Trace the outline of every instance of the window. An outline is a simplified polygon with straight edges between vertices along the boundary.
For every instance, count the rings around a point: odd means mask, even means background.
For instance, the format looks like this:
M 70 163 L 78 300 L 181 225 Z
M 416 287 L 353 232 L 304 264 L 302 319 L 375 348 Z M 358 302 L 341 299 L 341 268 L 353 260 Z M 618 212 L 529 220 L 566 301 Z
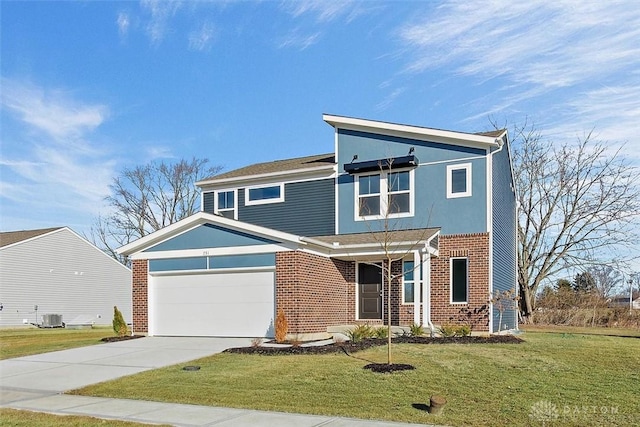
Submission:
M 371 219 L 379 219 L 385 216 L 394 217 L 409 216 L 413 215 L 414 194 L 413 193 L 413 169 L 408 171 L 386 172 L 381 173 L 357 176 L 356 181 L 356 203 L 355 214 L 356 220 Z
M 358 186 L 359 190 L 359 216 L 363 217 L 366 216 L 380 215 L 380 175 L 378 174 L 373 175 L 363 176 L 359 177 L 359 182 Z
M 413 261 L 403 261 L 403 304 L 414 303 L 415 285 L 415 279 L 414 281 L 415 273 L 415 265 Z
M 284 202 L 284 183 L 275 185 L 256 187 L 249 187 L 245 189 L 245 205 L 254 205 L 271 203 Z
M 471 163 L 455 165 L 447 165 L 447 198 L 468 197 L 472 195 L 471 186 Z
M 229 191 L 218 191 L 217 196 L 215 202 L 216 203 L 214 211 L 219 214 L 228 218 L 235 219 L 236 217 L 236 192 L 233 190 Z
M 468 258 L 451 258 L 450 262 L 451 278 L 451 303 L 467 303 L 468 295 Z

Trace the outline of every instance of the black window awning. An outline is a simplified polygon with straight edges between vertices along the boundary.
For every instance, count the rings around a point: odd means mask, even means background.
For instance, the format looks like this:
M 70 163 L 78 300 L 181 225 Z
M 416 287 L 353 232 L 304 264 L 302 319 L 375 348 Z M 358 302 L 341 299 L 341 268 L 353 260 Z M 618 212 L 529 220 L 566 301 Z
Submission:
M 355 162 L 344 164 L 344 171 L 350 174 L 352 174 L 373 171 L 382 171 L 392 169 L 411 167 L 416 167 L 419 162 L 415 155 L 409 155 L 400 157 L 380 159 L 361 162 Z

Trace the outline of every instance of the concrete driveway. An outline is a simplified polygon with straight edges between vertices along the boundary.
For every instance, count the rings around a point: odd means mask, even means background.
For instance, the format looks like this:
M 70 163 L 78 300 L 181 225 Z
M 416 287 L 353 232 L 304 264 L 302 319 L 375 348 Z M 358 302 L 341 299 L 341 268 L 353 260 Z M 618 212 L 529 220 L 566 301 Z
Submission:
M 181 363 L 218 353 L 230 347 L 249 346 L 251 340 L 244 338 L 200 338 L 178 337 L 147 337 L 112 343 L 108 343 L 5 360 L 0 361 L 0 387 L 20 390 L 59 393 L 97 383 L 110 380 L 144 371 Z

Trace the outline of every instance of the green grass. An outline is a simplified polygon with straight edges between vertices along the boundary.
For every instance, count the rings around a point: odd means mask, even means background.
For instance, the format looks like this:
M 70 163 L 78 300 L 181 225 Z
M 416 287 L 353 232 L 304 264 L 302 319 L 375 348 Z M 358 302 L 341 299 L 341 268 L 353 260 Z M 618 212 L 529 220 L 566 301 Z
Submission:
M 356 358 L 341 354 L 317 356 L 268 356 L 221 354 L 189 363 L 201 366 L 200 371 L 184 371 L 180 365 L 143 373 L 79 390 L 77 394 L 316 414 L 458 426 L 520 426 L 541 425 L 545 415 L 559 415 L 551 425 L 582 426 L 596 425 L 627 426 L 640 424 L 640 339 L 597 335 L 528 332 L 524 336 L 527 342 L 517 345 L 500 344 L 488 345 L 426 345 L 398 344 L 393 347 L 394 362 L 413 364 L 417 370 L 382 375 L 361 368 L 370 361 L 382 362 L 386 361 L 386 347 L 379 347 L 355 354 Z M 442 415 L 435 417 L 413 406 L 428 404 L 431 394 L 443 395 L 448 402 Z M 529 417 L 535 404 L 540 409 L 543 401 L 555 406 L 556 412 L 537 412 L 537 418 Z
M 113 330 L 108 327 L 98 327 L 100 328 L 74 330 L 61 328 L 51 329 L 24 328 L 16 329 L 0 329 L 0 360 L 4 359 L 24 356 L 91 345 L 97 344 L 101 343 L 101 338 L 114 336 Z
M 96 426 L 107 427 L 127 427 L 148 426 L 148 424 L 111 420 L 106 420 L 83 416 L 75 416 L 57 415 L 20 410 L 0 408 L 0 425 L 7 427 L 48 427 L 56 425 L 63 425 L 66 427 L 92 427 Z

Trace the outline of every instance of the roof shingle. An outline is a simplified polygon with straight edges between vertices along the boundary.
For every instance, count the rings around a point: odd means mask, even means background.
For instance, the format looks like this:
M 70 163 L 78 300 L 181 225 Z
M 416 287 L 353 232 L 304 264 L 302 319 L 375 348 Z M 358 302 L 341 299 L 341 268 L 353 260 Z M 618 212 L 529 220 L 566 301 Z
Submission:
M 0 232 L 0 247 L 6 246 L 26 240 L 60 229 L 64 227 L 55 227 L 51 228 L 32 230 L 27 230 L 7 232 Z

